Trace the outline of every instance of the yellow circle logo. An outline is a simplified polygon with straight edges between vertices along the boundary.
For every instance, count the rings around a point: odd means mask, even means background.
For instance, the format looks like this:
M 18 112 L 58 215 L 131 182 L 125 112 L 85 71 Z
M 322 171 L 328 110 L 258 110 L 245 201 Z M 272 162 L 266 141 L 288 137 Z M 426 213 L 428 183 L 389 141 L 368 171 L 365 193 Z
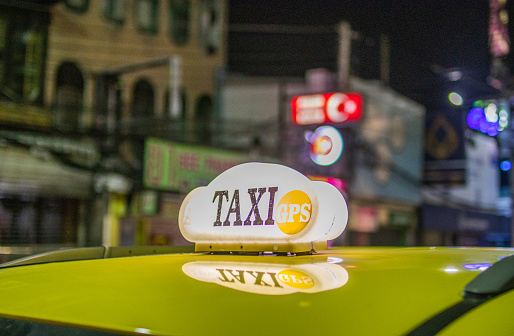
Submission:
M 298 190 L 292 190 L 282 197 L 277 207 L 275 219 L 280 230 L 286 234 L 293 235 L 302 231 L 310 221 L 312 212 L 312 204 L 310 199 L 305 192 Z
M 311 289 L 314 285 L 314 281 L 311 277 L 304 273 L 296 270 L 284 270 L 279 272 L 277 276 L 280 281 L 284 284 L 291 287 L 299 289 Z

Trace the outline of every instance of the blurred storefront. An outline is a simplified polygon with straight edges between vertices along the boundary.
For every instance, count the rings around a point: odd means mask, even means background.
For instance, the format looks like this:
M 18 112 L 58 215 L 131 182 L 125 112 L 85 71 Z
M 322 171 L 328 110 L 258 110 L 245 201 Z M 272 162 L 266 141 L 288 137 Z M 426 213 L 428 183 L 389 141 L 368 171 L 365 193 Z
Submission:
M 353 245 L 381 245 L 404 246 L 413 245 L 418 222 L 417 212 L 421 203 L 421 185 L 423 160 L 423 149 L 424 107 L 375 82 L 353 78 L 350 84 L 351 89 L 363 94 L 363 117 L 356 130 L 355 148 L 352 161 L 353 167 L 353 176 L 348 193 L 351 212 L 347 233 L 341 239 L 343 243 Z
M 87 202 L 92 198 L 93 173 L 89 168 L 94 165 L 99 155 L 94 145 L 84 142 L 38 133 L 3 130 L 0 134 L 3 144 L 0 148 L 0 224 L 0 245 L 31 245 L 35 244 L 62 245 L 76 246 L 81 238 L 79 232 L 85 230 Z
M 437 246 L 486 246 L 495 247 L 510 246 L 511 235 L 510 218 L 489 213 L 480 212 L 475 210 L 436 205 L 424 204 L 421 209 L 421 226 L 423 233 L 423 244 Z
M 349 244 L 357 246 L 409 246 L 413 245 L 413 241 L 414 231 L 418 223 L 416 208 L 411 205 L 405 204 L 372 201 L 356 200 L 350 203 L 349 211 L 350 215 L 348 229 L 344 236 L 339 239 L 336 243 L 345 244 Z
M 457 183 L 452 179 L 432 181 L 424 187 L 424 202 L 420 213 L 421 222 L 419 240 L 419 244 L 426 245 L 467 246 L 511 246 L 511 215 L 505 208 L 502 201 L 500 185 L 499 151 L 497 140 L 489 136 L 468 130 L 465 135 L 462 131 L 457 138 L 463 149 L 462 172 L 457 176 L 462 176 Z M 439 177 L 454 177 L 451 164 L 446 171 L 441 163 Z

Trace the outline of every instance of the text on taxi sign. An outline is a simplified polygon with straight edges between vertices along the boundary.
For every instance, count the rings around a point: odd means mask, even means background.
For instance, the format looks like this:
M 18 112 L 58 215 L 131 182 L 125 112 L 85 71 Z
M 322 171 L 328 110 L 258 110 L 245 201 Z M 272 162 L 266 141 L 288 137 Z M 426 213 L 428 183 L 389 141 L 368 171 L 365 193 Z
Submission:
M 310 199 L 305 192 L 298 190 L 294 190 L 289 192 L 280 199 L 277 208 L 277 216 L 276 220 L 273 217 L 275 201 L 275 195 L 278 191 L 278 187 L 261 187 L 257 188 L 247 188 L 248 197 L 243 198 L 239 189 L 235 189 L 230 200 L 228 190 L 218 190 L 214 192 L 212 203 L 217 202 L 217 207 L 216 218 L 212 226 L 228 226 L 273 225 L 277 222 L 280 230 L 284 233 L 291 235 L 301 232 L 307 225 L 311 219 L 312 209 L 312 204 Z M 264 194 L 269 194 L 266 220 L 263 220 L 259 208 L 259 204 Z M 241 200 L 248 199 L 251 205 L 250 211 L 243 222 L 241 215 Z M 224 222 L 221 216 L 225 204 L 229 204 L 227 213 Z M 255 220 L 251 220 L 253 214 Z M 235 219 L 232 222 L 231 217 Z
M 249 225 L 262 225 L 263 221 L 260 215 L 258 205 L 263 195 L 266 191 L 270 194 L 269 199 L 268 216 L 265 222 L 265 225 L 274 225 L 273 214 L 274 200 L 278 187 L 261 188 L 249 188 L 248 193 L 251 204 L 251 208 L 249 213 L 244 222 L 241 221 L 240 200 L 240 193 L 239 189 L 236 189 L 233 194 L 225 221 L 221 222 L 221 215 L 223 204 L 223 200 L 229 201 L 229 194 L 228 190 L 215 191 L 214 193 L 213 204 L 218 198 L 218 203 L 216 219 L 214 222 L 214 226 L 226 226 L 230 226 L 231 224 L 229 219 L 231 214 L 233 214 L 237 217 L 233 223 L 234 226 Z M 253 213 L 255 218 L 253 222 L 250 219 Z

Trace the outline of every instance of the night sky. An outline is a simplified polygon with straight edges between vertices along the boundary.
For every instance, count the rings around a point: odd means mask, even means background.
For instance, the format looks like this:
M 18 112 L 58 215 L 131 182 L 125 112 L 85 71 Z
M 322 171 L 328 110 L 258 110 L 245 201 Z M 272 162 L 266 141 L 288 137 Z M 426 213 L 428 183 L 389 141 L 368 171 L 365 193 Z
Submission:
M 229 28 L 229 72 L 265 76 L 302 76 L 308 68 L 321 67 L 335 70 L 337 46 L 337 34 L 329 30 L 342 20 L 350 22 L 352 29 L 364 37 L 360 42 L 354 42 L 353 49 L 358 56 L 353 71 L 360 77 L 372 79 L 377 72 L 370 64 L 377 63 L 378 51 L 376 44 L 380 34 L 388 34 L 391 44 L 390 87 L 427 106 L 428 111 L 440 108 L 447 104 L 446 95 L 450 90 L 460 90 L 466 97 L 481 97 L 497 93 L 485 84 L 490 70 L 490 59 L 488 41 L 489 4 L 487 0 L 396 1 L 348 0 L 290 0 L 286 1 L 270 0 L 229 0 L 229 19 L 230 27 L 253 24 L 301 25 L 311 27 L 329 27 L 328 32 L 298 33 L 280 33 L 242 32 Z M 463 70 L 468 80 L 457 82 L 450 82 L 432 70 L 433 65 Z

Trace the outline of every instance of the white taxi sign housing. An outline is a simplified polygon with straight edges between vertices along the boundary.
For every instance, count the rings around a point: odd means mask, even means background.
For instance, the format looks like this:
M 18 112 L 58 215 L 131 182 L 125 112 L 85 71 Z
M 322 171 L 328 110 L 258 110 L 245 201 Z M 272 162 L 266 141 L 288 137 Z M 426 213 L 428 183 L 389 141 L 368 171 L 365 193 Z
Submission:
M 313 181 L 291 168 L 276 164 L 256 163 L 245 163 L 229 169 L 218 176 L 208 186 L 196 188 L 187 195 L 181 206 L 179 214 L 179 227 L 183 236 L 188 240 L 196 243 L 195 251 L 238 251 L 306 252 L 327 248 L 327 241 L 338 237 L 346 227 L 348 216 L 347 204 L 344 198 L 336 188 L 325 182 Z

